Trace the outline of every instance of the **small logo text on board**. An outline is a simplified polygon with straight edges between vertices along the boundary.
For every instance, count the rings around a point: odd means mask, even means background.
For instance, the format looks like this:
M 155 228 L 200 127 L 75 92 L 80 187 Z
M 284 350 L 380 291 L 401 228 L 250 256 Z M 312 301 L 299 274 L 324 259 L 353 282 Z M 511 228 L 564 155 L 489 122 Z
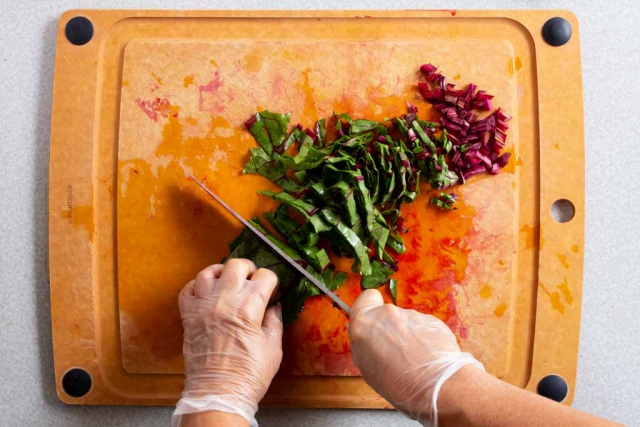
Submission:
M 66 219 L 67 223 L 71 224 L 73 219 L 73 187 L 69 184 L 66 189 Z

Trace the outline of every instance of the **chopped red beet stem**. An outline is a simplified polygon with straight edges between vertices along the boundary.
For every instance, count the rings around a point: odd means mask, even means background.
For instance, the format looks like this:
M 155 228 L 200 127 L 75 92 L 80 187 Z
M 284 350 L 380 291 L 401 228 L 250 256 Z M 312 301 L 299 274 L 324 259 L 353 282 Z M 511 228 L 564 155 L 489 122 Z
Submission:
M 257 120 L 256 116 L 254 115 L 244 123 L 245 127 L 248 129 L 252 127 L 252 126 Z

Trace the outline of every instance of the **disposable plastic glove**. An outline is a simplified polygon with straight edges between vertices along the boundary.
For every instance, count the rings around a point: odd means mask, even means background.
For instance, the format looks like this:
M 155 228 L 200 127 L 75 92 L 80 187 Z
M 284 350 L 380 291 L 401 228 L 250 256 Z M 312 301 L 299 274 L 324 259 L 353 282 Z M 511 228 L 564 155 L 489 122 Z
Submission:
M 438 423 L 437 401 L 439 392 L 444 382 L 463 366 L 471 363 L 484 371 L 483 365 L 470 354 L 461 352 L 455 336 L 445 324 L 435 317 L 384 303 L 381 294 L 376 290 L 367 290 L 361 294 L 352 307 L 349 329 L 352 355 L 356 365 L 361 371 L 364 379 L 371 387 L 401 412 L 427 426 L 437 427 Z
M 273 272 L 265 269 L 257 269 L 251 260 L 231 259 L 224 265 L 214 265 L 200 272 L 195 279 L 186 285 L 179 295 L 179 305 L 184 331 L 183 351 L 185 362 L 185 388 L 172 418 L 172 426 L 179 426 L 182 415 L 213 410 L 242 416 L 253 426 L 258 426 L 255 417 L 259 402 L 265 394 L 280 365 L 282 358 L 282 337 L 283 327 L 281 306 L 266 307 L 277 286 L 277 278 Z

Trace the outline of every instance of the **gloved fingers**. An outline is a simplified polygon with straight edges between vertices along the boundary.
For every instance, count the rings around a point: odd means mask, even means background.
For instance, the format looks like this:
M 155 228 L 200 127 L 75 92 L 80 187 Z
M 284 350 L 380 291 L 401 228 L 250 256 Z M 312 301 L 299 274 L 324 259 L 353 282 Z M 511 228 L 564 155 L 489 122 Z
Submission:
M 243 287 L 246 280 L 251 278 L 256 269 L 255 265 L 251 260 L 238 258 L 228 260 L 225 264 L 214 292 L 215 295 L 222 295 L 231 292 L 239 292 Z
M 245 281 L 244 286 L 238 295 L 238 313 L 244 320 L 249 322 L 255 327 L 259 328 L 262 324 L 267 306 L 278 284 L 278 278 L 272 271 L 265 269 L 258 269 L 253 274 L 251 280 Z
M 180 292 L 179 295 L 179 299 L 187 298 L 189 297 L 193 297 L 194 295 L 195 280 L 191 280 L 186 284 Z
M 378 290 L 374 289 L 368 289 L 361 293 L 358 297 L 354 303 L 351 309 L 351 317 L 352 321 L 363 315 L 368 311 L 374 308 L 379 307 L 384 305 L 384 301 L 381 294 Z
M 216 264 L 211 266 L 207 267 L 198 273 L 195 280 L 194 293 L 195 297 L 203 298 L 212 295 L 216 284 L 217 279 L 219 278 L 224 267 L 222 264 Z
M 267 338 L 272 345 L 277 346 L 282 346 L 283 325 L 282 312 L 282 306 L 279 302 L 278 304 L 267 309 L 262 324 L 262 328 Z
M 180 313 L 183 319 L 186 313 L 190 311 L 189 306 L 191 301 L 195 299 L 194 292 L 195 284 L 195 280 L 191 280 L 191 281 L 187 283 L 179 293 L 178 304 Z
M 276 274 L 269 270 L 264 268 L 260 268 L 252 275 L 251 279 L 252 285 L 251 292 L 261 299 L 265 308 L 276 294 L 279 280 Z

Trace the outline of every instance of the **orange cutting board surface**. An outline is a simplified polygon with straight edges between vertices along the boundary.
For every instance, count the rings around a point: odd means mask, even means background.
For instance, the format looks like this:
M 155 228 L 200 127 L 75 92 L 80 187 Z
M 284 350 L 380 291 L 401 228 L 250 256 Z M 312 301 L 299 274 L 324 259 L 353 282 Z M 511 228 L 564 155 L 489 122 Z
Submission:
M 175 302 L 178 291 L 199 269 L 221 260 L 228 252 L 228 243 L 239 234 L 239 226 L 186 179 L 186 172 L 195 174 L 248 219 L 276 207 L 276 203 L 255 193 L 260 189 L 278 189 L 262 177 L 241 175 L 254 140 L 242 123 L 258 109 L 292 113 L 292 123 L 312 127 L 317 119 L 331 116 L 334 111 L 378 120 L 406 113 L 407 100 L 419 105 L 424 119 L 435 114 L 416 92 L 417 71 L 427 52 L 440 60 L 441 70 L 462 82 L 471 80 L 485 88 L 495 88 L 496 102 L 508 111 L 517 110 L 517 81 L 509 71 L 514 52 L 508 43 L 475 42 L 472 56 L 461 39 L 454 42 L 314 42 L 208 43 L 173 42 L 132 43 L 125 50 L 118 155 L 118 288 L 124 368 L 132 372 L 182 372 L 180 319 Z M 428 204 L 429 186 L 423 186 L 421 196 L 403 211 L 411 233 L 406 236 L 408 248 L 399 265 L 398 305 L 438 315 L 456 332 L 464 348 L 476 353 L 492 372 L 503 376 L 507 361 L 516 225 L 518 211 L 515 207 L 514 166 L 495 178 L 477 177 L 458 190 L 463 198 L 458 211 L 442 212 Z M 323 298 L 310 299 L 300 320 L 287 330 L 284 372 L 309 375 L 357 375 L 350 353 L 346 329 L 347 318 Z M 482 63 L 482 56 L 489 56 L 503 64 L 497 71 L 480 67 L 464 72 L 457 69 L 463 61 Z M 357 274 L 337 293 L 350 305 L 361 291 Z M 518 141 L 518 126 L 510 128 L 510 140 Z M 338 263 L 343 270 L 349 271 L 349 261 Z
M 407 100 L 418 106 L 421 119 L 437 119 L 437 114 L 416 92 L 420 65 L 431 61 L 459 88 L 471 82 L 495 96 L 494 103 L 512 114 L 506 149 L 514 155 L 498 176 L 477 176 L 454 190 L 460 197 L 459 209 L 447 213 L 427 204 L 432 190 L 423 184 L 417 201 L 404 206 L 407 251 L 399 263 L 397 304 L 441 317 L 455 333 L 463 350 L 473 352 L 493 375 L 533 391 L 541 377 L 556 372 L 574 384 L 580 311 L 583 223 L 583 147 L 579 45 L 575 17 L 562 12 L 574 27 L 574 39 L 561 49 L 542 43 L 538 28 L 553 14 L 544 11 L 268 12 L 71 11 L 62 17 L 57 57 L 52 130 L 50 203 L 52 312 L 57 382 L 70 367 L 83 367 L 94 379 L 89 395 L 74 400 L 58 388 L 61 399 L 73 403 L 115 403 L 170 404 L 179 396 L 182 380 L 181 329 L 177 293 L 200 269 L 220 261 L 228 252 L 228 243 L 240 232 L 240 226 L 187 178 L 187 172 L 199 178 L 247 219 L 273 209 L 277 204 L 255 192 L 278 187 L 261 177 L 241 174 L 255 141 L 242 124 L 256 111 L 291 112 L 291 124 L 310 125 L 337 112 L 378 120 L 406 113 Z M 268 404 L 325 407 L 389 407 L 361 379 L 350 355 L 346 318 L 324 298 L 309 299 L 299 319 L 285 332 L 283 366 L 263 403 Z M 85 46 L 70 46 L 64 37 L 64 24 L 75 15 L 89 16 L 97 30 L 93 40 Z M 565 224 L 554 223 L 549 214 L 550 204 L 561 197 L 573 201 L 577 217 Z M 361 291 L 358 277 L 354 274 L 336 293 L 350 305 Z M 64 309 L 70 303 L 85 307 L 81 315 Z M 339 269 L 349 271 L 350 261 L 333 260 Z M 388 302 L 392 298 L 386 286 L 380 289 Z

